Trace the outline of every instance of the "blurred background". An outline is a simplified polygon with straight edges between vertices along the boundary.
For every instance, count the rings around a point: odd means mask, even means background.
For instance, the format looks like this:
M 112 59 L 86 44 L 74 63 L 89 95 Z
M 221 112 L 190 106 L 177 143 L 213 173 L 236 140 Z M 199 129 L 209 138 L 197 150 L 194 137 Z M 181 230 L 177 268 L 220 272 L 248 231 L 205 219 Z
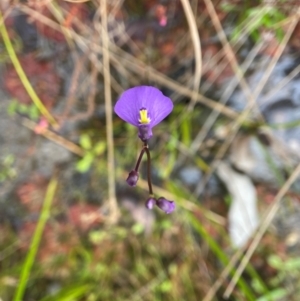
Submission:
M 298 300 L 300 292 L 300 64 L 300 13 L 298 0 L 261 0 L 254 1 L 232 0 L 42 0 L 1 0 L 0 8 L 0 301 L 30 301 L 165 300 L 259 300 Z M 134 167 L 143 143 L 137 138 L 137 129 L 123 121 L 114 114 L 113 107 L 123 90 L 139 85 L 150 85 L 158 88 L 174 102 L 174 110 L 165 120 L 153 129 L 154 134 L 149 143 L 152 159 L 152 178 L 156 197 L 162 196 L 176 202 L 176 210 L 169 216 L 155 207 L 152 211 L 145 208 L 148 192 L 145 160 L 141 165 L 138 187 L 129 187 L 125 180 Z

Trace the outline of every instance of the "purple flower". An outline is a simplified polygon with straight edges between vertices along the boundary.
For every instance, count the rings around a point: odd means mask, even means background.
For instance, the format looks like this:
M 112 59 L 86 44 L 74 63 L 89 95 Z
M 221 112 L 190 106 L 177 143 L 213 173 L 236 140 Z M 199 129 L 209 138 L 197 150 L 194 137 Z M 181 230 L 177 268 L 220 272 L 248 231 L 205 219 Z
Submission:
M 126 178 L 126 180 L 128 184 L 128 185 L 133 187 L 136 186 L 139 176 L 139 173 L 137 171 L 133 170 L 129 173 L 127 180 Z
M 156 201 L 156 205 L 167 214 L 168 214 L 172 213 L 175 209 L 175 205 L 174 201 L 170 201 L 164 198 L 165 197 L 161 197 Z
M 145 204 L 146 208 L 152 210 L 156 204 L 156 199 L 152 197 L 148 198 L 148 199 Z
M 114 108 L 115 113 L 122 119 L 127 122 L 137 127 L 138 127 L 138 135 L 140 139 L 144 142 L 152 137 L 152 128 L 162 121 L 167 115 L 169 115 L 173 108 L 173 104 L 170 98 L 163 95 L 161 91 L 154 87 L 148 86 L 139 86 L 127 90 L 123 93 L 117 102 Z

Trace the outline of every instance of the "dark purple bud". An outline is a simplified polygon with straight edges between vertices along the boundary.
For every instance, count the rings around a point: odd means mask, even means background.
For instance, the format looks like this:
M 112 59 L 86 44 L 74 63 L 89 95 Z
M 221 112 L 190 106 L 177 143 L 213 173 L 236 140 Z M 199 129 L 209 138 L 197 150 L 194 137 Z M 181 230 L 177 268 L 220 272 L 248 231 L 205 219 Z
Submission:
M 152 210 L 156 203 L 157 202 L 155 198 L 150 197 L 150 199 L 149 197 L 145 204 L 146 208 Z
M 139 173 L 137 171 L 133 170 L 129 173 L 127 180 L 126 180 L 128 184 L 128 185 L 133 187 L 136 186 L 139 176 Z
M 161 197 L 157 200 L 156 204 L 157 206 L 167 214 L 168 214 L 172 213 L 175 209 L 175 205 L 174 201 L 170 201 L 164 198 L 165 197 Z
M 152 136 L 152 132 L 151 128 L 149 124 L 140 124 L 138 127 L 138 137 L 144 142 L 145 142 L 151 138 Z

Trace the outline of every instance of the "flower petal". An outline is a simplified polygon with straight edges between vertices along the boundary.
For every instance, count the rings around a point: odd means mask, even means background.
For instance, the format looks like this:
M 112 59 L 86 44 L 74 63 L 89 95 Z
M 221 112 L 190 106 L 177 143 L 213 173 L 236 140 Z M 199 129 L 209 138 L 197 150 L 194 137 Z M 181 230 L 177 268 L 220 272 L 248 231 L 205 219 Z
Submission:
M 173 108 L 173 104 L 171 100 L 167 97 L 163 95 L 161 91 L 154 87 L 148 86 L 139 86 L 127 90 L 123 93 L 117 102 L 114 108 L 115 113 L 122 119 L 127 122 L 135 126 L 139 126 L 140 109 L 144 108 L 148 110 L 147 111 L 151 120 L 150 123 L 150 127 L 152 128 L 164 119 L 171 112 Z
M 137 87 L 131 88 L 122 93 L 122 94 L 118 100 L 114 108 L 115 113 L 122 119 L 127 122 L 135 126 L 139 126 L 139 111 L 143 104 L 144 91 L 143 86 L 141 86 Z
M 173 103 L 170 98 L 167 97 L 162 94 L 162 92 L 156 89 L 158 91 L 154 93 L 151 93 L 151 97 L 149 101 L 150 102 L 149 109 L 149 115 L 151 119 L 150 125 L 153 127 L 160 123 L 164 118 L 170 114 L 173 109 Z

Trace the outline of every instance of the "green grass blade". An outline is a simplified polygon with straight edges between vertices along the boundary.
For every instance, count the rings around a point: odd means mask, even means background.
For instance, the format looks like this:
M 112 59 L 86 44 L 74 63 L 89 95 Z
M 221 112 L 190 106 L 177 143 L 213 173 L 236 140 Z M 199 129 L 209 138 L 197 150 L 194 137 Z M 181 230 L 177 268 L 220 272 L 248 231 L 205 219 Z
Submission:
M 47 296 L 39 301 L 72 301 L 77 300 L 82 297 L 86 294 L 86 292 L 90 291 L 91 287 L 88 285 L 84 284 L 80 284 L 74 283 L 75 284 L 70 287 L 68 287 L 64 288 L 56 294 L 51 296 Z
M 52 178 L 48 186 L 45 197 L 41 213 L 31 243 L 30 248 L 21 271 L 20 281 L 14 297 L 13 301 L 22 301 L 23 297 L 26 287 L 28 280 L 29 275 L 35 259 L 38 249 L 42 236 L 43 231 L 47 220 L 50 214 L 50 208 L 55 194 L 56 188 L 58 183 L 56 178 Z
M 189 223 L 202 238 L 206 241 L 209 246 L 211 250 L 225 267 L 229 262 L 228 256 L 222 249 L 216 241 L 214 240 L 201 223 L 191 212 L 187 212 L 187 216 Z M 249 284 L 241 277 L 238 281 L 238 286 L 245 296 L 246 296 L 247 300 L 252 301 L 257 300 Z M 188 196 L 187 192 L 185 192 L 184 188 L 179 185 L 173 185 L 170 181 L 168 184 L 168 189 L 178 196 L 190 199 L 192 201 L 197 202 L 192 196 Z M 233 268 L 231 272 L 232 276 L 235 270 L 235 269 Z M 261 279 L 257 279 L 260 281 L 261 283 Z M 252 274 L 253 276 L 253 269 Z M 262 287 L 265 288 L 265 286 Z
M 3 41 L 6 49 L 11 60 L 18 75 L 28 94 L 31 98 L 33 102 L 39 110 L 45 117 L 53 126 L 57 126 L 57 123 L 53 117 L 47 109 L 43 104 L 33 88 L 24 71 L 18 59 L 15 51 L 8 34 L 4 21 L 2 14 L 0 9 L 0 32 L 3 38 Z
M 212 251 L 222 263 L 223 265 L 227 265 L 229 263 L 229 259 L 228 259 L 226 254 L 222 251 L 221 247 L 215 242 L 206 230 L 202 225 L 200 221 L 195 218 L 191 213 L 188 213 L 189 217 L 189 220 L 191 224 L 194 228 L 203 238 L 208 244 L 210 248 Z M 241 290 L 247 298 L 247 300 L 255 301 L 257 299 L 256 298 L 252 291 L 250 287 L 243 278 L 239 278 L 237 285 L 238 285 Z M 231 272 L 232 275 L 234 271 L 234 268 Z

